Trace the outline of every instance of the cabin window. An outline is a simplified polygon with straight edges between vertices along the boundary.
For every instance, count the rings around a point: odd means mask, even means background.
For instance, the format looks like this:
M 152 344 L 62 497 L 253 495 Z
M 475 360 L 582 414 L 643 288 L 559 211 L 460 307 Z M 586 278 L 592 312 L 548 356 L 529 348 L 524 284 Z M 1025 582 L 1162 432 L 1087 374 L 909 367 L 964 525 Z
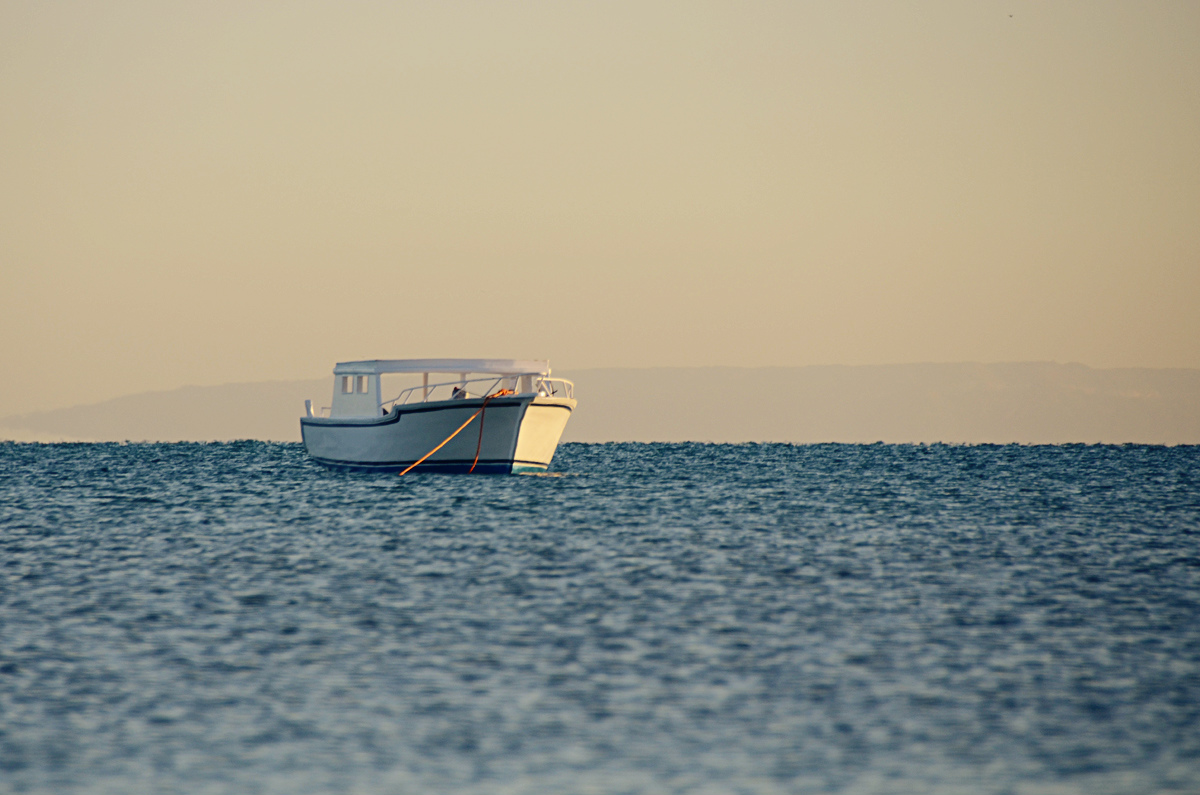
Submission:
M 351 393 L 353 389 L 352 384 L 352 376 L 342 376 L 342 388 L 341 390 L 343 394 L 347 394 Z
M 367 376 L 357 376 L 357 387 L 356 392 L 365 394 L 367 391 Z

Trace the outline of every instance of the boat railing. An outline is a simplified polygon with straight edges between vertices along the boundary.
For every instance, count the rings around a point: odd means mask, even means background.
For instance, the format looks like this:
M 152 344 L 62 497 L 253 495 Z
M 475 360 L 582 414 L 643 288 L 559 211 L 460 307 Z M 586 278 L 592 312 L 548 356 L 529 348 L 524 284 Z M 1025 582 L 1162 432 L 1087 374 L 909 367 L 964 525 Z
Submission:
M 545 377 L 540 377 L 535 385 L 535 390 L 544 396 L 563 397 L 570 399 L 574 398 L 574 383 L 568 379 Z
M 314 406 L 312 400 L 305 400 L 305 416 L 312 418 L 330 417 L 332 410 L 332 408 L 328 406 L 324 407 L 318 407 Z
M 462 398 L 481 398 L 503 389 L 517 391 L 521 379 L 533 377 L 533 390 L 541 396 L 573 398 L 574 384 L 569 380 L 533 374 L 515 375 L 489 376 L 418 385 L 404 389 L 394 398 L 379 404 L 385 412 L 390 411 L 393 406 L 414 403 L 448 400 L 453 398 L 457 389 L 463 389 Z

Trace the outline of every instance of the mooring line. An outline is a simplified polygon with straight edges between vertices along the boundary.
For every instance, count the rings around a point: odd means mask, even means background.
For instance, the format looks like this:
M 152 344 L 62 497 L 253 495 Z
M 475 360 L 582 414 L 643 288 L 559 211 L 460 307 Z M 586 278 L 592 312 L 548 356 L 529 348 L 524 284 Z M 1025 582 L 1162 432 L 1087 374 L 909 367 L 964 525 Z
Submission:
M 481 409 L 474 414 L 455 431 L 438 445 L 414 463 L 399 473 L 399 476 L 403 476 L 430 457 L 444 446 L 460 432 L 468 426 L 483 410 L 482 406 Z
M 513 390 L 500 390 L 499 392 L 486 396 L 482 405 L 471 417 L 439 444 L 407 468 L 400 472 L 398 476 L 403 476 L 423 462 L 443 447 L 469 425 L 475 418 L 480 416 L 485 410 L 488 402 L 493 398 L 508 394 L 513 394 Z M 480 434 L 474 462 L 468 474 L 473 472 L 478 461 L 482 441 L 483 421 L 481 420 Z
M 470 475 L 474 470 L 478 462 L 480 454 L 484 427 L 486 416 L 484 412 L 488 403 L 492 398 L 507 395 L 514 394 L 514 391 L 509 389 L 502 389 L 497 392 L 486 396 L 480 410 L 481 415 L 481 421 L 475 456 L 471 467 L 468 472 Z

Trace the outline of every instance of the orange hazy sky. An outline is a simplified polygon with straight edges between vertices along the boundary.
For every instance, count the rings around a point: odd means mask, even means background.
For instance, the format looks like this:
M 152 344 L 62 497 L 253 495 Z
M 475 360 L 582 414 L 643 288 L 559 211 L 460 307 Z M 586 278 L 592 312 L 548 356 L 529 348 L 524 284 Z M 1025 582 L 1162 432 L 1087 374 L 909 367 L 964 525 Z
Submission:
M 549 358 L 564 375 L 573 367 L 736 364 L 779 365 L 1052 360 L 1103 366 L 1200 367 L 1200 2 L 1176 2 L 635 2 L 4 2 L 0 11 L 0 416 L 187 384 L 320 377 L 338 360 L 381 357 L 480 356 Z

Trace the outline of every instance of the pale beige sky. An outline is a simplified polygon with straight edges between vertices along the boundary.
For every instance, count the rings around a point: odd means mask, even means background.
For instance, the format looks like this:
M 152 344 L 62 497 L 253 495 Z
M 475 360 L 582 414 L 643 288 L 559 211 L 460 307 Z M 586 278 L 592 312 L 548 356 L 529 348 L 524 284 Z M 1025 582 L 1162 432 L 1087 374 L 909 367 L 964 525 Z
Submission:
M 1053 360 L 1108 366 L 1200 366 L 1200 2 L 794 2 L 573 3 L 349 2 L 3 2 L 0 15 L 0 416 L 179 385 L 322 376 L 338 359 L 433 356 L 549 357 L 561 373 L 573 367 L 730 364 L 777 365 Z

